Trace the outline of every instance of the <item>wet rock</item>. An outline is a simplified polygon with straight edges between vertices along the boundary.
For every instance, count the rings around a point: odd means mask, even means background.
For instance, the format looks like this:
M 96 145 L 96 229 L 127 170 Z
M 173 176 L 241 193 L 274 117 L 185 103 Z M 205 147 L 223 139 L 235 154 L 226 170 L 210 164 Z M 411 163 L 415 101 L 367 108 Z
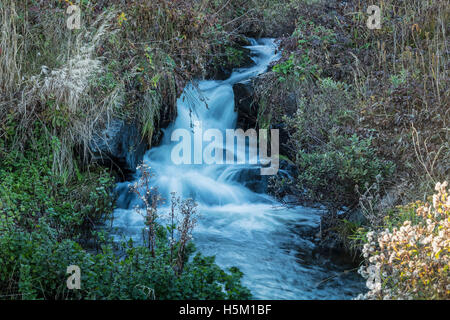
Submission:
M 255 166 L 256 167 L 250 167 L 243 170 L 239 171 L 238 175 L 235 178 L 237 182 L 243 185 L 249 189 L 257 193 L 267 193 L 268 181 L 268 176 L 261 175 L 261 171 L 260 168 Z
M 92 160 L 102 165 L 108 166 L 119 171 L 124 178 L 130 174 L 134 173 L 138 164 L 141 162 L 148 146 L 146 142 L 142 138 L 140 133 L 139 126 L 136 122 L 127 122 L 123 120 L 112 119 L 103 130 L 99 130 L 95 133 L 90 145 L 92 153 Z
M 242 47 L 249 46 L 251 45 L 251 43 L 248 39 L 248 38 L 244 36 L 239 36 L 241 37 L 238 37 L 235 41 L 236 44 Z
M 254 63 L 251 57 L 251 51 L 248 49 L 240 46 L 234 49 L 240 52 L 241 56 L 239 57 L 228 57 L 220 58 L 210 64 L 207 73 L 205 77 L 207 79 L 221 80 L 225 80 L 230 77 L 234 69 L 251 67 Z M 249 42 L 242 40 L 242 45 L 249 45 Z
M 231 76 L 232 72 L 232 69 L 231 69 L 226 66 L 221 65 L 217 65 L 210 71 L 208 73 L 206 77 L 206 79 L 226 80 L 227 79 Z
M 295 178 L 298 174 L 298 169 L 294 164 L 287 160 L 281 159 L 279 165 L 279 169 L 277 175 L 273 177 L 270 181 L 268 191 L 273 195 L 282 200 L 283 203 L 299 203 L 299 194 L 297 189 L 295 186 Z
M 237 127 L 238 128 L 245 130 L 256 127 L 257 119 L 257 106 L 254 102 L 254 91 L 253 86 L 251 82 L 246 82 L 244 83 L 237 83 L 233 85 L 234 96 L 235 102 L 235 110 L 238 114 Z
M 285 177 L 290 179 L 294 179 L 294 177 L 298 175 L 298 168 L 291 162 L 283 159 L 281 160 L 280 161 L 280 169 L 283 175 L 284 173 Z
M 294 195 L 288 194 L 282 198 L 282 202 L 285 204 L 292 205 L 297 205 L 298 203 L 298 199 Z

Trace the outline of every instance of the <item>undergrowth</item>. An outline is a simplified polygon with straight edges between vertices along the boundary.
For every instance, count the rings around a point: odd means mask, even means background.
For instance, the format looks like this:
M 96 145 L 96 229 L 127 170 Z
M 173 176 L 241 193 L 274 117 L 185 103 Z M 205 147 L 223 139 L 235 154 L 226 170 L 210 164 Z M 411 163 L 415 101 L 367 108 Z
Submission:
M 147 1 L 82 1 L 78 3 L 81 10 L 81 29 L 68 30 L 66 9 L 73 2 L 60 0 L 42 1 L 30 0 L 22 1 L 4 0 L 0 5 L 0 228 L 0 296 L 4 299 L 200 299 L 250 298 L 250 292 L 240 284 L 241 273 L 235 267 L 227 273 L 219 268 L 212 257 L 193 256 L 194 248 L 188 236 L 192 226 L 179 225 L 185 238 L 171 242 L 165 229 L 159 224 L 154 226 L 153 247 L 124 243 L 118 249 L 108 234 L 97 229 L 108 221 L 113 204 L 111 189 L 114 179 L 109 171 L 99 168 L 92 162 L 96 135 L 107 127 L 111 120 L 136 121 L 143 139 L 150 145 L 158 140 L 161 128 L 168 124 L 176 115 L 175 103 L 187 82 L 210 75 L 219 62 L 231 67 L 243 62 L 244 54 L 236 44 L 242 42 L 242 33 L 250 29 L 257 10 L 245 10 L 253 4 L 246 1 L 167 0 Z M 82 273 L 82 289 L 73 291 L 66 288 L 66 268 L 71 264 L 80 266 Z M 185 202 L 180 202 L 180 211 L 186 213 Z M 181 248 L 173 260 L 174 246 Z
M 282 127 L 291 139 L 282 145 L 283 155 L 296 165 L 298 175 L 291 181 L 272 179 L 273 193 L 283 198 L 286 188 L 296 195 L 299 203 L 323 203 L 330 211 L 322 220 L 320 232 L 322 243 L 326 246 L 328 239 L 336 239 L 357 257 L 366 241 L 364 234 L 386 228 L 399 228 L 404 224 L 403 211 L 393 210 L 397 205 L 405 206 L 419 199 L 425 200 L 439 181 L 448 180 L 450 155 L 449 134 L 448 46 L 447 39 L 450 8 L 448 1 L 384 1 L 380 3 L 382 15 L 381 29 L 370 30 L 367 26 L 367 2 L 354 0 L 343 3 L 339 1 L 316 1 L 294 7 L 298 15 L 293 33 L 282 39 L 283 58 L 268 73 L 256 81 L 256 97 L 259 108 L 259 125 Z M 446 297 L 444 282 L 437 280 L 440 292 L 434 291 L 430 282 L 421 296 L 419 286 L 408 277 L 400 279 L 399 293 L 388 297 L 403 297 L 439 298 Z M 400 291 L 416 287 L 411 295 Z
M 107 226 L 113 207 L 112 186 L 115 180 L 105 169 L 95 168 L 84 172 L 78 171 L 72 179 L 66 180 L 52 172 L 52 141 L 47 140 L 41 125 L 37 124 L 33 130 L 40 139 L 32 142 L 36 147 L 33 152 L 3 154 L 0 164 L 0 299 L 229 299 L 250 299 L 250 293 L 241 283 L 242 273 L 235 267 L 226 272 L 216 265 L 213 257 L 205 257 L 195 252 L 195 247 L 191 241 L 192 222 L 175 222 L 169 227 L 180 229 L 180 236 L 156 221 L 146 224 L 152 228 L 151 246 L 136 244 L 131 241 L 113 241 L 107 233 Z M 81 268 L 81 289 L 69 290 L 66 283 L 69 276 L 66 271 L 72 264 Z M 194 208 L 179 200 L 175 206 L 182 216 L 190 218 Z M 157 203 L 151 198 L 150 207 L 156 209 Z

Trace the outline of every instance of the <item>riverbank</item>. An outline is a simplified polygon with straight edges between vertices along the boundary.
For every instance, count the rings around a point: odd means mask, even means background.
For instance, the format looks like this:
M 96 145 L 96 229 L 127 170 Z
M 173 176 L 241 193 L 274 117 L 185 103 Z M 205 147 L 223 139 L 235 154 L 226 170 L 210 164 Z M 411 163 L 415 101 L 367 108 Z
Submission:
M 1 185 L 0 220 L 0 295 L 6 299 L 249 299 L 250 292 L 240 284 L 241 272 L 236 269 L 224 271 L 214 263 L 214 259 L 196 254 L 190 239 L 190 230 L 178 224 L 172 225 L 172 234 L 181 233 L 177 239 L 169 242 L 168 230 L 159 225 L 154 227 L 156 247 L 137 245 L 123 240 L 118 248 L 109 235 L 97 227 L 109 221 L 114 200 L 112 192 L 113 181 L 124 179 L 134 172 L 145 150 L 160 139 L 160 131 L 175 118 L 175 102 L 185 84 L 195 76 L 215 76 L 235 65 L 243 64 L 245 57 L 238 44 L 241 40 L 239 34 L 217 28 L 219 24 L 237 25 L 232 21 L 234 6 L 224 8 L 222 1 L 207 7 L 205 3 L 156 1 L 123 5 L 121 1 L 115 1 L 81 4 L 81 28 L 68 29 L 66 9 L 72 4 L 68 1 L 24 2 L 7 1 L 1 5 L 2 33 L 0 52 L 1 81 L 0 138 Z M 81 289 L 73 291 L 66 287 L 67 267 L 77 265 L 81 273 Z M 180 202 L 179 215 L 185 215 L 184 202 Z
M 200 215 L 192 235 L 201 254 L 216 257 L 217 264 L 225 269 L 235 266 L 244 273 L 242 283 L 250 289 L 255 299 L 283 299 L 352 299 L 364 290 L 364 283 L 351 264 L 343 263 L 343 259 L 319 254 L 312 238 L 312 230 L 318 227 L 321 211 L 297 206 L 288 208 L 266 194 L 261 163 L 229 163 L 225 159 L 255 159 L 254 154 L 263 147 L 249 143 L 249 148 L 241 152 L 238 147 L 235 152 L 220 140 L 234 130 L 239 114 L 235 112 L 235 85 L 243 84 L 265 72 L 268 66 L 280 56 L 273 39 L 257 39 L 249 39 L 252 45 L 248 46 L 255 63 L 249 67 L 235 69 L 229 78 L 222 80 L 205 80 L 186 87 L 177 103 L 177 119 L 166 129 L 162 144 L 147 151 L 142 161 L 151 168 L 149 183 L 157 189 L 162 198 L 169 199 L 173 193 L 184 199 L 195 199 Z M 116 238 L 124 237 L 139 241 L 146 226 L 146 220 L 134 209 L 141 204 L 140 198 L 129 193 L 129 186 L 135 185 L 141 176 L 136 174 L 131 181 L 118 184 L 116 190 L 118 198 L 113 227 L 117 227 Z M 209 132 L 214 134 L 214 154 L 219 163 L 206 163 L 199 161 L 211 151 L 209 140 L 201 146 L 199 137 Z M 171 208 L 162 204 L 158 209 L 160 217 L 167 216 Z M 174 161 L 180 152 L 180 146 L 184 145 L 182 164 Z M 188 141 L 197 141 L 193 149 Z M 178 139 L 183 132 L 182 141 Z
M 326 206 L 329 213 L 323 218 L 318 235 L 319 241 L 325 250 L 344 249 L 350 252 L 363 263 L 362 274 L 369 278 L 370 298 L 448 298 L 448 263 L 450 247 L 448 241 L 438 243 L 434 261 L 426 262 L 422 255 L 430 237 L 448 234 L 448 228 L 441 225 L 449 217 L 448 204 L 441 206 L 433 202 L 435 210 L 439 211 L 429 230 L 428 239 L 416 229 L 424 228 L 426 222 L 420 218 L 422 205 L 432 209 L 431 195 L 439 191 L 444 204 L 447 190 L 436 183 L 448 180 L 450 155 L 449 136 L 448 53 L 446 41 L 449 13 L 448 2 L 411 1 L 407 6 L 393 1 L 385 1 L 381 9 L 381 28 L 369 29 L 365 4 L 358 1 L 321 1 L 292 8 L 298 14 L 294 30 L 282 40 L 283 59 L 255 83 L 254 104 L 258 116 L 255 122 L 261 127 L 281 128 L 285 143 L 280 147 L 283 158 L 294 166 L 296 174 L 293 180 L 277 177 L 271 181 L 271 193 L 282 199 L 288 196 L 290 202 L 310 205 L 318 203 Z M 405 229 L 405 225 L 412 226 L 409 238 L 408 258 L 393 251 L 382 252 L 391 260 L 378 259 L 377 254 L 386 248 L 385 238 Z M 421 267 L 416 272 L 400 270 L 403 263 L 429 265 L 429 269 Z M 366 264 L 373 272 L 367 272 Z

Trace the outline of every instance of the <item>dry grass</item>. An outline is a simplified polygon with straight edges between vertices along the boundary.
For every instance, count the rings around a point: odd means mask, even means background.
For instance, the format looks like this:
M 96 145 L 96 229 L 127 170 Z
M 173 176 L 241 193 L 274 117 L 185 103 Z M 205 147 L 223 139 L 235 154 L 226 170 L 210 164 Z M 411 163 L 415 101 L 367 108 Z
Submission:
M 23 145 L 31 133 L 29 129 L 33 127 L 33 123 L 37 120 L 46 125 L 49 136 L 54 141 L 53 156 L 54 163 L 53 168 L 54 172 L 69 177 L 74 171 L 74 146 L 80 146 L 85 150 L 83 154 L 87 155 L 89 151 L 89 145 L 92 140 L 93 133 L 99 123 L 104 121 L 111 110 L 111 97 L 104 97 L 104 101 L 96 101 L 91 96 L 92 78 L 102 72 L 102 62 L 96 55 L 95 50 L 105 36 L 115 14 L 111 14 L 100 15 L 93 25 L 95 31 L 91 32 L 85 29 L 74 38 L 68 46 L 73 48 L 67 56 L 66 61 L 61 67 L 53 69 L 43 66 L 40 74 L 24 76 L 19 99 L 15 105 L 14 111 L 19 119 L 17 136 L 16 137 L 18 144 Z
M 311 99 L 321 86 L 317 78 L 331 78 L 351 85 L 350 92 L 355 99 L 343 109 L 337 104 L 335 112 L 348 112 L 350 121 L 342 121 L 339 126 L 333 123 L 335 133 L 346 134 L 356 133 L 361 138 L 373 137 L 373 145 L 379 157 L 394 162 L 397 167 L 396 174 L 382 182 L 388 193 L 396 191 L 396 185 L 401 185 L 403 192 L 395 198 L 404 203 L 423 197 L 431 191 L 436 182 L 448 179 L 450 158 L 450 133 L 448 129 L 450 120 L 449 79 L 448 71 L 449 55 L 447 36 L 449 29 L 450 6 L 448 1 L 427 1 L 423 0 L 403 1 L 381 1 L 382 13 L 382 30 L 369 30 L 366 25 L 367 1 L 348 1 L 344 6 L 337 1 L 321 1 L 300 7 L 296 31 L 291 37 L 284 39 L 282 44 L 284 51 L 282 62 L 286 65 L 292 55 L 294 63 L 285 76 L 281 73 L 268 73 L 256 89 L 263 115 L 259 116 L 263 121 L 270 119 L 274 123 L 282 121 L 283 112 L 292 115 L 292 101 L 297 104 L 305 100 L 310 109 L 316 106 Z M 313 132 L 319 130 L 328 120 L 319 117 L 308 131 Z M 316 71 L 312 72 L 301 66 L 303 57 L 309 58 L 308 67 L 316 65 Z M 323 145 L 323 141 L 317 141 L 304 148 L 311 150 L 318 145 Z M 280 74 L 288 80 L 279 82 Z M 325 95 L 323 99 L 333 99 Z
M 2 21 L 0 55 L 0 136 L 10 148 L 27 148 L 33 139 L 33 123 L 39 122 L 46 128 L 49 137 L 54 143 L 54 171 L 69 178 L 76 168 L 75 151 L 80 154 L 85 163 L 89 160 L 93 132 L 101 130 L 112 117 L 139 119 L 143 136 L 151 144 L 153 136 L 160 126 L 166 125 L 176 114 L 175 103 L 185 84 L 192 79 L 207 74 L 207 69 L 215 57 L 235 34 L 231 29 L 246 23 L 246 17 L 224 23 L 236 3 L 224 0 L 214 2 L 186 0 L 169 1 L 165 0 L 149 1 L 136 0 L 126 4 L 118 0 L 107 2 L 86 2 L 81 6 L 82 16 L 81 30 L 68 30 L 66 26 L 66 2 L 57 0 L 43 2 L 25 1 L 19 4 L 11 0 L 2 3 L 0 14 Z M 218 28 L 222 23 L 229 26 Z
M 2 23 L 1 30 L 2 38 L 1 36 L 0 51 L 0 88 L 3 93 L 9 93 L 9 98 L 11 99 L 16 86 L 20 79 L 21 69 L 21 58 L 19 54 L 20 47 L 19 36 L 17 30 L 17 16 L 14 1 L 6 1 L 3 8 L 1 10 L 1 19 Z
M 56 11 L 53 19 L 44 15 L 43 18 L 48 20 L 33 24 L 27 10 L 27 3 L 18 8 L 14 1 L 8 1 L 0 8 L 2 20 L 6 22 L 2 27 L 1 49 L 4 54 L 0 55 L 2 76 L 1 85 L 0 119 L 3 125 L 0 129 L 0 136 L 13 141 L 10 147 L 24 149 L 32 140 L 34 123 L 39 122 L 46 127 L 50 139 L 54 142 L 53 155 L 54 162 L 53 169 L 56 173 L 68 177 L 74 172 L 73 154 L 75 146 L 81 146 L 86 152 L 96 123 L 104 120 L 109 107 L 108 98 L 102 104 L 90 98 L 91 78 L 102 71 L 102 63 L 95 51 L 100 42 L 104 39 L 115 13 L 99 15 L 89 29 L 85 27 L 77 33 L 65 29 L 65 21 Z M 29 58 L 34 52 L 36 59 L 49 54 L 45 48 L 50 46 L 60 50 L 47 65 L 40 65 L 38 69 Z M 7 135 L 5 122 L 15 120 L 15 133 Z M 48 32 L 38 35 L 43 26 Z M 52 40 L 42 41 L 42 36 L 48 36 Z M 58 30 L 66 30 L 58 36 Z M 44 57 L 43 62 L 50 57 Z
M 413 182 L 406 201 L 412 201 L 430 191 L 437 182 L 448 179 L 450 155 L 450 133 L 448 129 L 450 117 L 449 84 L 448 66 L 449 58 L 447 36 L 450 13 L 448 1 L 430 1 L 414 0 L 407 3 L 395 1 L 384 1 L 382 9 L 386 18 L 381 29 L 368 37 L 376 46 L 373 51 L 375 57 L 373 65 L 363 71 L 364 76 L 363 85 L 359 90 L 363 106 L 360 117 L 361 127 L 365 130 L 377 130 L 378 149 L 384 157 L 395 160 L 399 168 L 398 180 Z M 355 79 L 359 78 L 355 73 Z

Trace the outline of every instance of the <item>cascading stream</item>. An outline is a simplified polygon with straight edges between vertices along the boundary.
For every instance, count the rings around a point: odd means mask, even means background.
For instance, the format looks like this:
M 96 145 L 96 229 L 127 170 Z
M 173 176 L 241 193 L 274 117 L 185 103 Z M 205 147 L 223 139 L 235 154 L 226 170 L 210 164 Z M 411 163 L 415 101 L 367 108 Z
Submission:
M 177 102 L 178 117 L 165 131 L 161 145 L 148 150 L 143 161 L 149 165 L 154 176 L 152 182 L 165 199 L 170 199 L 170 193 L 175 192 L 183 198 L 193 198 L 199 205 L 200 218 L 194 234 L 196 247 L 205 255 L 215 255 L 217 263 L 224 268 L 236 266 L 244 273 L 243 281 L 257 299 L 346 299 L 354 297 L 363 290 L 362 279 L 354 272 L 342 272 L 353 267 L 344 263 L 333 262 L 314 253 L 315 246 L 309 237 L 310 232 L 319 225 L 321 211 L 301 207 L 285 208 L 268 195 L 251 191 L 241 183 L 242 175 L 250 179 L 248 172 L 258 173 L 257 166 L 248 164 L 232 165 L 221 164 L 209 165 L 205 164 L 175 165 L 171 158 L 172 149 L 179 143 L 170 140 L 175 129 L 188 129 L 193 137 L 198 130 L 217 129 L 224 133 L 226 129 L 235 129 L 237 117 L 234 107 L 233 84 L 246 81 L 266 71 L 270 63 L 279 58 L 274 41 L 270 39 L 251 40 L 250 48 L 255 63 L 252 67 L 235 70 L 228 80 L 220 81 L 211 80 L 199 82 L 197 88 L 189 84 Z M 129 192 L 129 181 L 117 185 L 116 190 L 119 195 L 117 202 L 118 207 L 114 212 L 114 225 L 119 235 L 140 241 L 144 225 L 142 217 L 132 209 L 139 203 L 135 196 Z M 196 152 L 203 152 L 202 148 L 193 147 L 191 151 L 193 159 Z

